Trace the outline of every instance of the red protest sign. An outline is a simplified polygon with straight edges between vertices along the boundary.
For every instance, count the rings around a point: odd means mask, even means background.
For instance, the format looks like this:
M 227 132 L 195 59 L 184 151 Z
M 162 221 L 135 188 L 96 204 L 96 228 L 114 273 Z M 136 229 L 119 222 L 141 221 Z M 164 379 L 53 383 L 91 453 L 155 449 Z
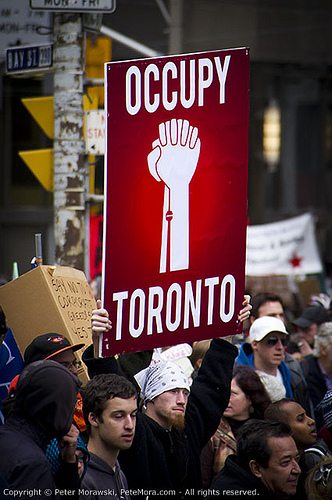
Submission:
M 102 269 L 102 251 L 103 229 L 103 215 L 90 215 L 90 257 L 89 261 L 90 269 L 90 279 L 92 280 L 96 278 L 96 276 L 101 275 Z
M 107 120 L 104 255 L 103 253 L 104 305 L 111 314 L 113 330 L 102 339 L 102 355 L 141 350 L 236 333 L 238 327 L 236 319 L 243 299 L 247 209 L 247 155 L 249 96 L 249 56 L 247 48 L 191 54 L 106 64 L 106 112 Z

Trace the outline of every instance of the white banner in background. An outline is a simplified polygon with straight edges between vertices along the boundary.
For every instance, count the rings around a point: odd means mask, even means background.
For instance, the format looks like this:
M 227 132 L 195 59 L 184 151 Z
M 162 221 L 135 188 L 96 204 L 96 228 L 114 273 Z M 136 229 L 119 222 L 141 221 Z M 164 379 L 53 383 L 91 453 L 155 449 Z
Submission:
M 313 218 L 311 214 L 309 213 L 296 217 L 284 221 L 247 227 L 247 235 L 246 276 L 252 276 L 274 275 L 312 274 L 322 272 L 322 265 L 318 250 L 315 234 Z

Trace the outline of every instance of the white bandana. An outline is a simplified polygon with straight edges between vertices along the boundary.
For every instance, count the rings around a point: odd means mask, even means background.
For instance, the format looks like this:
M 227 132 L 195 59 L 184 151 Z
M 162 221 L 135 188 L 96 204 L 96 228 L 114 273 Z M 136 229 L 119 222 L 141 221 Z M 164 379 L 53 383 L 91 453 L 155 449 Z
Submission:
M 156 397 L 165 392 L 174 389 L 185 389 L 190 390 L 189 381 L 181 368 L 173 362 L 167 361 L 160 361 L 155 364 L 151 365 L 147 368 L 142 370 L 134 376 L 141 389 L 141 396 L 144 401 L 148 401 L 152 400 Z

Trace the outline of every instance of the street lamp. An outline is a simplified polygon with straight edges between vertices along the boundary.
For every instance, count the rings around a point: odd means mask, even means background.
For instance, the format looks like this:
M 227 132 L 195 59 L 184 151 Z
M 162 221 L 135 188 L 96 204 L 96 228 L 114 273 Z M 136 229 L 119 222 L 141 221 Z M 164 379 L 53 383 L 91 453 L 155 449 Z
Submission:
M 270 172 L 275 172 L 277 168 L 280 158 L 281 134 L 281 115 L 279 106 L 275 100 L 271 100 L 264 111 L 263 124 L 263 156 Z

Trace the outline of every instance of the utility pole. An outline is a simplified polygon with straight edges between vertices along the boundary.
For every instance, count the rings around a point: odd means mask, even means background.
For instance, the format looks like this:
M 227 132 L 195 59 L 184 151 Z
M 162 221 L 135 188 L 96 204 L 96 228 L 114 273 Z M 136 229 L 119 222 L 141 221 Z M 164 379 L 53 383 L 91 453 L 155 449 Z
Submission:
M 170 6 L 169 4 L 170 14 L 170 23 L 169 46 L 169 54 L 179 54 L 183 52 L 183 10 L 184 6 L 183 4 L 183 0 L 170 0 Z
M 78 13 L 54 13 L 54 157 L 54 231 L 56 264 L 70 266 L 81 270 L 85 269 L 84 254 L 85 222 L 85 178 L 86 174 L 84 158 L 83 113 L 84 48 L 83 41 L 82 15 Z

